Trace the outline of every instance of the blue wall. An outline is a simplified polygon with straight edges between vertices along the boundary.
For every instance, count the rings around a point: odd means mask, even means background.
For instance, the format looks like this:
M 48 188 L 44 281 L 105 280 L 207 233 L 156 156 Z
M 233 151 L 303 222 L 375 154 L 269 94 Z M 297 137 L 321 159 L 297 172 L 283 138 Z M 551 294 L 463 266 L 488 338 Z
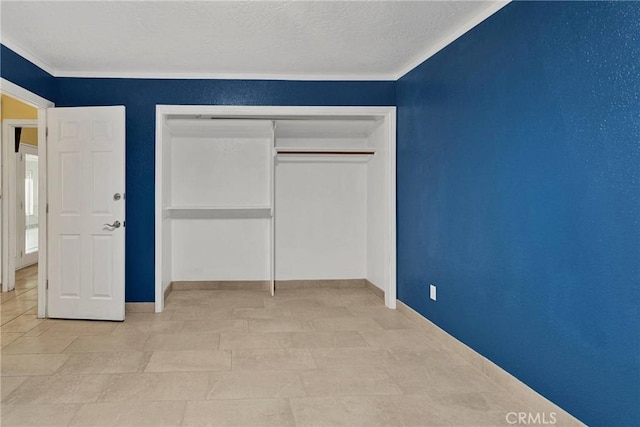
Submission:
M 607 426 L 639 426 L 640 416 L 640 2 L 528 2 L 509 5 L 402 78 L 397 84 L 398 126 L 398 298 L 452 334 L 588 424 Z M 428 300 L 429 282 L 438 285 L 438 302 Z
M 53 102 L 55 94 L 55 80 L 53 76 L 22 57 L 3 45 L 0 45 L 0 76 L 9 81 L 29 90 L 34 93 Z
M 102 79 L 56 78 L 56 106 L 126 105 L 126 158 L 127 199 L 126 282 L 126 301 L 154 301 L 154 263 L 155 119 L 155 104 L 181 105 L 186 104 L 215 105 L 255 105 L 390 106 L 395 104 L 395 82 L 343 82 L 204 80 Z

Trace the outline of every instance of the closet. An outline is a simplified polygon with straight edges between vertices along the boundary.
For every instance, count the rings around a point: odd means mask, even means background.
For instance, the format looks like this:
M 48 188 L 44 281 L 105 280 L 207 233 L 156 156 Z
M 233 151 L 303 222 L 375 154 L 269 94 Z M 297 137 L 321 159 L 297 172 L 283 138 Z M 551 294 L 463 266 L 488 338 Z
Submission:
M 395 109 L 390 107 L 226 107 L 158 106 L 156 129 L 156 311 L 162 311 L 165 295 L 174 287 L 181 289 L 263 289 L 272 295 L 282 288 L 364 284 L 384 293 L 387 306 L 395 307 Z

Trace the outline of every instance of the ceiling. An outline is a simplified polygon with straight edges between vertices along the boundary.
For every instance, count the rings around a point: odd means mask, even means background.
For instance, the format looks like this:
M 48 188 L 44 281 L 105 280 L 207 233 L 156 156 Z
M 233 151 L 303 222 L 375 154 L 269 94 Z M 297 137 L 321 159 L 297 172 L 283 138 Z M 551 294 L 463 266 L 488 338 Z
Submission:
M 395 80 L 503 6 L 507 2 L 477 1 L 84 1 L 16 1 L 4 0 L 0 2 L 2 43 L 56 76 L 235 78 Z

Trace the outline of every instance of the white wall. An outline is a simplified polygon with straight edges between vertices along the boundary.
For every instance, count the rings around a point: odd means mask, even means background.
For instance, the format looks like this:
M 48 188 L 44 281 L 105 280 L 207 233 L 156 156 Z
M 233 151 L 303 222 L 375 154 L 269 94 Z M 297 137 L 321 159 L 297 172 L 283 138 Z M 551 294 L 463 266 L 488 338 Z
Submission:
M 366 272 L 367 164 L 360 162 L 345 162 L 345 157 L 336 157 L 334 161 L 313 161 L 313 156 L 307 161 L 288 161 L 281 156 L 276 165 L 276 193 L 275 198 L 276 222 L 276 280 L 331 279 L 350 279 L 365 278 Z M 366 142 L 360 139 L 348 140 L 292 140 L 278 139 L 275 145 L 285 147 L 319 147 L 328 148 L 363 147 Z
M 271 159 L 271 138 L 216 138 L 194 137 L 173 137 L 171 153 L 173 174 L 171 182 L 172 204 L 176 206 L 269 206 L 270 189 L 269 184 L 269 163 Z
M 386 254 L 388 219 L 389 181 L 387 167 L 388 152 L 387 127 L 386 124 L 377 128 L 369 138 L 369 146 L 376 149 L 376 153 L 368 163 L 367 178 L 367 236 L 366 240 L 367 254 L 367 267 L 366 278 L 372 283 L 386 292 L 388 285 L 388 262 Z
M 269 167 L 271 160 L 271 138 L 250 138 L 187 136 L 173 136 L 171 147 L 171 206 L 245 207 L 250 206 L 268 206 L 270 202 Z M 171 279 L 176 281 L 239 280 L 269 280 L 269 219 L 262 218 L 242 219 L 184 219 L 172 218 L 171 223 Z
M 172 219 L 172 267 L 173 281 L 240 280 L 269 280 L 269 219 L 194 219 L 190 220 Z

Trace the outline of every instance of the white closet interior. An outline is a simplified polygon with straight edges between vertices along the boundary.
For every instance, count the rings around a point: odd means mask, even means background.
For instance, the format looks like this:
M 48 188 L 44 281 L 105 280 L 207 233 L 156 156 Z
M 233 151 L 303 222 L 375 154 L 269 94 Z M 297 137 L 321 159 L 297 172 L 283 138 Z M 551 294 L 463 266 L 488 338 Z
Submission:
M 292 281 L 363 279 L 387 293 L 393 285 L 393 303 L 395 298 L 395 179 L 395 113 L 314 115 L 276 114 L 235 115 L 195 114 L 192 107 L 158 107 L 156 163 L 156 300 L 161 299 L 171 283 L 178 281 L 211 282 L 261 282 L 277 293 L 277 284 Z M 189 113 L 168 113 L 182 108 L 190 108 Z M 162 311 L 162 304 L 156 303 L 156 311 Z

